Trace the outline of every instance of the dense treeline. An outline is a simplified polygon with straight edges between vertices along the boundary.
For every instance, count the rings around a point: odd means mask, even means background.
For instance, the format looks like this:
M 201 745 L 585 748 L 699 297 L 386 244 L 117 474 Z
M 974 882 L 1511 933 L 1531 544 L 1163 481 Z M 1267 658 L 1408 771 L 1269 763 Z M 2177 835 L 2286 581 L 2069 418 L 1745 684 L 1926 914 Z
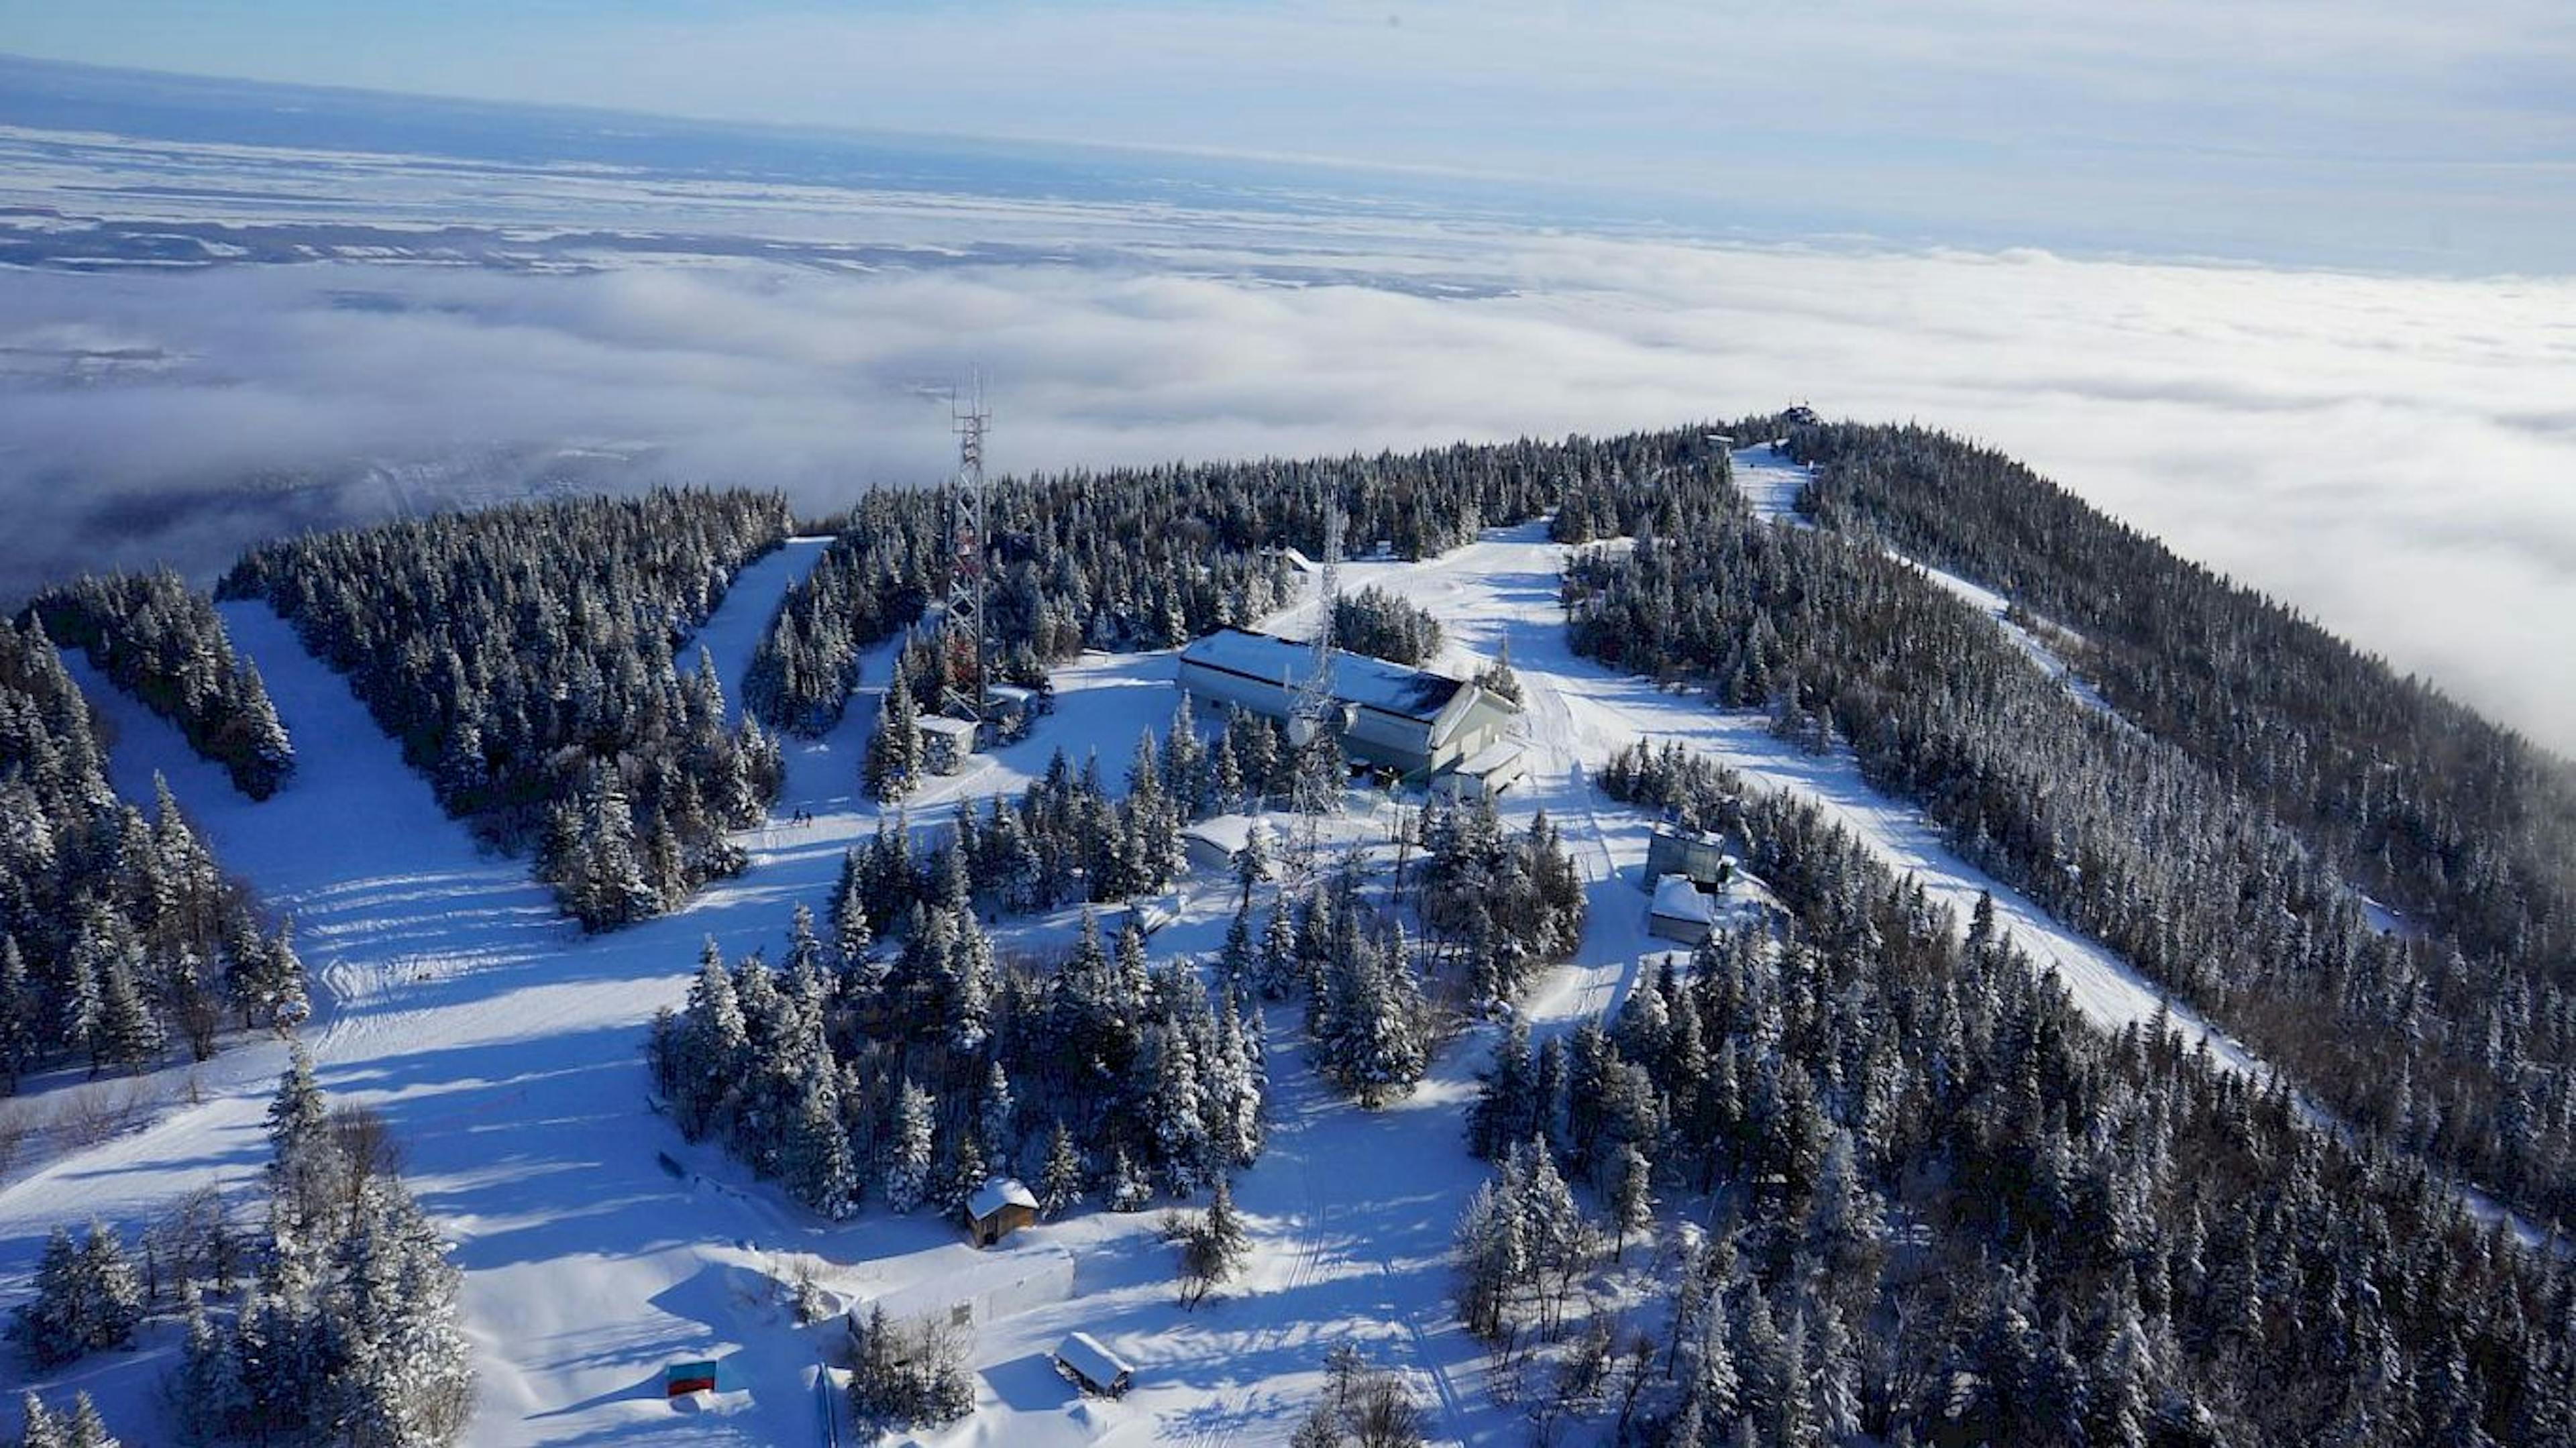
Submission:
M 787 595 L 754 651 L 744 682 L 745 705 L 772 727 L 805 737 L 820 736 L 839 722 L 857 678 L 859 653 L 921 618 L 938 575 L 933 560 L 941 556 L 934 494 L 880 488 L 867 494 L 807 574 Z
M 39 595 L 27 610 L 60 646 L 83 648 L 93 666 L 178 727 L 198 754 L 224 766 L 236 787 L 255 801 L 269 798 L 294 769 L 294 750 L 254 664 L 237 658 L 224 625 L 207 597 L 190 589 L 177 574 L 166 569 L 150 573 L 89 576 Z
M 175 1308 L 184 1322 L 177 1363 L 163 1387 L 182 1442 L 437 1447 L 462 1434 L 472 1401 L 472 1375 L 456 1302 L 461 1277 L 440 1238 L 398 1176 L 399 1156 L 386 1123 L 369 1111 L 329 1107 L 299 1046 L 266 1114 L 271 1150 L 261 1225 L 245 1231 L 234 1203 L 211 1186 L 181 1199 L 132 1245 L 94 1219 L 78 1242 L 66 1228 L 52 1232 L 36 1273 L 34 1296 L 16 1310 L 13 1330 L 35 1365 L 50 1368 L 102 1350 L 130 1348 L 141 1324 Z M 92 1444 L 63 1422 L 47 1444 Z
M 116 797 L 104 776 L 105 753 L 86 703 L 41 627 L 0 625 L 0 860 L 0 1089 L 14 1090 L 23 1074 L 66 1059 L 100 1070 L 149 1068 L 177 1041 L 198 1061 L 211 1056 L 226 1019 L 288 1027 L 307 1013 L 303 971 L 285 935 L 264 933 L 244 891 L 223 876 L 212 853 L 161 789 L 152 818 Z
M 1638 802 L 1683 807 L 1739 840 L 1793 917 L 1785 942 L 1754 931 L 1719 935 L 1633 990 L 1615 1015 L 1530 1049 L 1525 1031 L 1504 1039 L 1471 1118 L 1471 1144 L 1503 1165 L 1462 1222 L 1460 1305 L 1469 1327 L 1507 1344 L 1562 1334 L 1605 1246 L 1651 1217 L 1651 1193 L 1716 1191 L 1721 1231 L 1684 1257 L 1658 1344 L 1623 1364 L 1622 1430 L 1664 1444 L 1886 1442 L 2147 1445 L 2564 1443 L 2576 1428 L 2576 1285 L 2563 1262 L 2472 1221 L 2423 1167 L 2311 1126 L 2283 1088 L 2225 1070 L 2163 1028 L 2100 1032 L 1980 914 L 1968 930 L 1804 803 L 1742 792 L 1728 773 L 1696 757 L 1639 750 L 1623 758 L 1615 788 Z M 1597 1323 L 1562 1352 L 1559 1384 L 1608 1371 L 1608 1328 Z M 1609 1211 L 1610 1231 L 1577 1208 L 1566 1184 L 1590 1182 Z
M 1077 902 L 1112 903 L 1162 891 L 1184 870 L 1183 826 L 1285 793 L 1293 760 L 1278 723 L 1231 706 L 1212 744 L 1199 733 L 1185 694 L 1169 731 L 1158 740 L 1149 730 L 1128 763 L 1123 796 L 1108 788 L 1096 755 L 1077 768 L 1060 748 L 1017 800 L 995 795 L 979 811 L 971 801 L 958 805 L 953 829 L 924 846 L 908 830 L 884 827 L 846 853 L 835 907 L 837 919 L 863 921 L 874 934 L 899 928 L 915 905 L 948 897 L 962 880 L 967 891 L 991 908 L 1025 913 Z
M 2274 814 L 2173 747 L 2085 706 L 2047 679 L 1984 618 L 1877 548 L 1819 530 L 1768 527 L 1716 509 L 1681 530 L 1575 560 L 1565 580 L 1573 640 L 1584 653 L 1645 673 L 1701 681 L 1723 705 L 1772 709 L 1783 733 L 1815 743 L 1847 739 L 1874 785 L 1921 804 L 1966 858 L 2014 884 L 2197 1004 L 2348 1121 L 2555 1216 L 2576 1208 L 2576 997 L 2505 962 L 2480 969 L 2374 929 L 2355 890 Z
M 1186 1196 L 1258 1157 L 1264 1080 L 1258 1026 L 1229 987 L 1215 1000 L 1189 965 L 1148 966 L 1142 933 L 1131 917 L 1110 949 L 1086 912 L 1076 948 L 1050 972 L 997 962 L 968 895 L 916 907 L 898 947 L 881 950 L 862 927 L 827 946 L 800 908 L 788 957 L 776 970 L 754 955 L 728 967 L 710 943 L 684 1009 L 656 1021 L 650 1056 L 677 1123 L 693 1139 L 712 1135 L 811 1209 L 846 1218 L 872 1193 L 897 1213 L 928 1204 L 953 1212 L 992 1175 L 1030 1176 L 1046 1212 L 1059 1213 L 1095 1192 L 1115 1210 L 1140 1209 L 1158 1189 Z
M 234 1293 L 237 1259 L 226 1241 L 201 1254 L 209 1272 L 183 1275 L 180 1293 L 186 1323 L 178 1361 L 166 1384 L 167 1400 L 187 1442 L 438 1447 L 463 1435 L 473 1402 L 473 1374 L 457 1301 L 462 1278 L 439 1234 L 399 1176 L 400 1157 L 386 1123 L 368 1111 L 329 1107 L 300 1048 L 271 1103 L 265 1124 L 272 1149 L 264 1232 L 250 1246 L 248 1280 Z
M 1554 825 L 1542 810 L 1517 835 L 1504 828 L 1491 798 L 1480 794 L 1462 803 L 1436 802 L 1421 817 L 1424 858 L 1417 884 L 1417 903 L 1431 957 L 1455 963 L 1464 1002 L 1481 1013 L 1507 1009 L 1544 968 L 1574 956 L 1589 912 L 1584 885 Z
M 1249 969 L 1267 996 L 1304 993 L 1306 1032 L 1318 1072 L 1362 1105 L 1374 1109 L 1411 1093 L 1455 1022 L 1508 1008 L 1545 966 L 1570 958 L 1582 936 L 1587 906 L 1582 883 L 1554 827 L 1541 812 L 1523 832 L 1506 831 L 1488 799 L 1465 804 L 1433 806 L 1418 823 L 1422 856 L 1410 888 L 1415 929 L 1407 928 L 1402 861 L 1383 902 L 1368 885 L 1364 855 L 1350 855 L 1328 881 L 1312 882 L 1294 902 L 1284 889 L 1255 948 L 1248 883 L 1219 963 L 1230 979 Z
M 1826 525 L 1877 535 L 1907 555 L 1979 580 L 2080 636 L 2082 672 L 2125 717 L 2167 740 L 2279 814 L 2364 887 L 2456 941 L 2472 961 L 2514 960 L 2564 987 L 2576 983 L 2576 769 L 2274 602 L 2189 561 L 2002 455 L 1926 429 L 1841 425 L 1789 429 L 1790 453 L 1817 468 L 1800 504 Z
M 1421 607 L 1374 585 L 1335 598 L 1333 641 L 1337 647 L 1410 666 L 1424 665 L 1440 651 L 1444 634 L 1438 620 Z
M 781 543 L 790 519 L 777 494 L 664 490 L 645 497 L 516 506 L 272 543 L 246 556 L 222 584 L 225 597 L 265 596 L 293 624 L 309 649 L 343 673 L 412 764 L 430 776 L 445 807 L 509 848 L 542 842 L 539 870 L 578 917 L 595 929 L 656 914 L 743 862 L 724 832 L 756 822 L 780 779 L 777 747 L 754 722 L 727 728 L 721 690 L 702 653 L 696 670 L 684 670 L 676 650 L 713 610 L 742 566 Z
M 1281 548 L 1321 551 L 1327 503 L 1339 503 L 1354 547 L 1422 558 L 1471 541 L 1483 528 L 1535 518 L 1571 496 L 1620 525 L 1638 508 L 1639 483 L 1682 469 L 1717 474 L 1724 466 L 1687 430 L 1604 439 L 1572 438 L 1303 461 L 1191 464 L 998 480 L 990 501 L 988 624 L 1002 649 L 1005 674 L 1033 685 L 1048 664 L 1090 647 L 1172 647 L 1226 625 L 1248 625 L 1288 601 L 1293 569 Z M 937 493 L 887 491 L 869 496 L 805 583 L 789 595 L 761 649 L 747 693 L 764 720 L 781 729 L 819 733 L 843 714 L 859 650 L 917 619 L 949 579 L 943 510 Z M 915 698 L 936 699 L 939 680 L 915 680 Z

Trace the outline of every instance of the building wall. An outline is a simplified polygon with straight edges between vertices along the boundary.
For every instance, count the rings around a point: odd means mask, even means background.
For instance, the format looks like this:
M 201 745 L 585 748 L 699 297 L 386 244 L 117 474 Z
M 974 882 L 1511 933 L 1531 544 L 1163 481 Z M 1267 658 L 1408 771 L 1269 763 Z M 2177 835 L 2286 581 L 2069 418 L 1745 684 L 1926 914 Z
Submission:
M 1429 745 L 1431 725 L 1361 708 L 1343 734 L 1345 753 L 1364 762 L 1410 774 L 1449 760 L 1435 760 Z M 1248 679 L 1234 673 L 1206 667 L 1186 658 L 1180 661 L 1178 681 L 1201 706 L 1221 707 L 1229 702 L 1282 722 L 1293 712 L 1293 691 L 1283 686 Z M 1458 751 L 1450 750 L 1449 758 L 1459 757 Z
M 1715 841 L 1695 839 L 1660 829 L 1651 839 L 1644 880 L 1650 889 L 1654 880 L 1669 874 L 1683 875 L 1699 885 L 1712 886 L 1718 883 L 1725 854 L 1723 847 Z
M 1713 932 L 1713 926 L 1707 922 L 1649 913 L 1649 932 L 1652 936 L 1695 945 L 1709 937 Z
M 1345 751 L 1357 759 L 1409 774 L 1441 764 L 1430 747 L 1430 724 L 1403 719 L 1367 709 L 1359 709 L 1342 735 Z
M 1209 668 L 1184 657 L 1180 664 L 1178 682 L 1202 705 L 1239 704 L 1252 711 L 1275 719 L 1286 719 L 1291 711 L 1291 693 L 1286 687 L 1254 681 L 1233 673 Z

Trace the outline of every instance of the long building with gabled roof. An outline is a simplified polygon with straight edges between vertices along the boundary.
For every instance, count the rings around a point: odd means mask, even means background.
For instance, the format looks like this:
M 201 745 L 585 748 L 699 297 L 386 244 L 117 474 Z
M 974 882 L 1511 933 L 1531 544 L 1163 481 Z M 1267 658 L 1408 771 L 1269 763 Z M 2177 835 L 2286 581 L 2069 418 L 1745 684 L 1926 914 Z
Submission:
M 1334 650 L 1331 692 L 1340 712 L 1339 735 L 1349 757 L 1408 776 L 1430 777 L 1451 769 L 1502 739 L 1520 718 L 1520 706 L 1473 683 L 1343 650 Z M 1197 701 L 1237 705 L 1283 722 L 1290 717 L 1297 685 L 1310 664 L 1309 644 L 1242 629 L 1225 629 L 1192 642 L 1180 655 L 1179 682 Z

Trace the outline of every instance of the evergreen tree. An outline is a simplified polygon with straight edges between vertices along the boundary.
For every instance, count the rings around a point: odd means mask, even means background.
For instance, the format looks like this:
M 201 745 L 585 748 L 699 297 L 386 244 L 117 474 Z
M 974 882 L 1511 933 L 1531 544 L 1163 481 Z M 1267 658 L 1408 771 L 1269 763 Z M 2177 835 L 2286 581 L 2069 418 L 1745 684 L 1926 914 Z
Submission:
M 1238 1270 L 1249 1249 L 1249 1238 L 1234 1207 L 1227 1179 L 1220 1175 L 1214 1181 L 1211 1201 L 1206 1213 L 1180 1231 L 1179 1242 L 1181 1261 L 1181 1300 L 1183 1307 L 1194 1309 L 1214 1286 Z
M 1268 828 L 1261 820 L 1253 820 L 1247 826 L 1244 844 L 1233 853 L 1232 866 L 1239 888 L 1238 913 L 1247 913 L 1254 885 L 1271 878 L 1273 873 L 1267 841 Z
M 119 1440 L 110 1435 L 90 1395 L 84 1391 L 75 1393 L 71 1414 L 59 1425 L 60 1440 L 64 1448 L 119 1448 Z
M 15 1332 L 38 1367 L 53 1367 L 94 1351 L 125 1346 L 144 1315 L 141 1289 L 121 1243 L 103 1223 L 93 1220 L 84 1239 L 76 1246 L 68 1230 L 58 1227 L 49 1235 L 36 1272 L 34 1298 L 17 1309 Z
M 1611 1171 L 1611 1213 L 1615 1229 L 1613 1258 L 1617 1260 L 1624 1256 L 1624 1246 L 1628 1235 L 1648 1229 L 1652 1222 L 1651 1165 L 1633 1142 L 1623 1142 L 1618 1149 Z
M 228 1435 L 245 1410 L 236 1362 L 225 1337 L 207 1313 L 193 1280 L 183 1283 L 181 1299 L 185 1326 L 179 1364 L 170 1381 L 170 1400 L 183 1440 L 195 1443 L 209 1442 Z
M 874 733 L 869 738 L 862 776 L 871 796 L 883 802 L 901 799 L 915 789 L 921 772 L 919 727 L 920 711 L 903 668 L 896 668 L 881 699 Z
M 1423 1035 L 1425 1012 L 1411 968 L 1400 957 L 1392 961 L 1373 944 L 1363 942 L 1336 965 L 1327 979 L 1318 1044 L 1325 1074 L 1363 1106 L 1374 1110 L 1412 1091 L 1428 1061 Z
M 842 1123 L 838 1078 L 817 1031 L 799 1053 L 801 1091 L 795 1112 L 789 1121 L 780 1154 L 782 1174 L 791 1193 L 801 1202 L 830 1219 L 843 1220 L 856 1210 L 860 1182 L 846 1127 Z
M 1085 1186 L 1086 1168 L 1071 1133 L 1059 1117 L 1052 1127 L 1038 1192 L 1042 1211 L 1050 1218 L 1057 1217 L 1081 1201 Z
M 64 1448 L 63 1426 L 33 1390 L 27 1390 L 21 1396 L 22 1429 L 18 1441 L 21 1448 Z
M 138 953 L 131 948 L 108 955 L 101 965 L 98 1019 L 91 1036 L 93 1062 L 139 1072 L 157 1061 L 167 1045 L 161 1024 L 146 1005 L 136 979 Z
M 40 1004 L 22 952 L 15 935 L 0 935 L 0 1092 L 15 1093 L 23 1075 L 35 1067 L 40 1057 L 38 1030 Z
M 930 1190 L 933 1161 L 933 1101 L 927 1092 L 906 1079 L 897 1098 L 881 1175 L 887 1204 L 898 1213 L 909 1213 L 923 1200 Z
M 1252 987 L 1258 973 L 1259 955 L 1252 937 L 1248 897 L 1239 904 L 1231 919 L 1218 959 L 1218 975 L 1221 982 L 1230 990 L 1246 990 Z
M 989 1063 L 979 1106 L 979 1121 L 983 1151 L 993 1169 L 1005 1175 L 1015 1174 L 1019 1152 L 1019 1138 L 1015 1117 L 1015 1100 L 1008 1076 L 998 1057 Z
M 1469 1117 L 1468 1135 L 1470 1150 L 1480 1158 L 1493 1159 L 1514 1144 L 1527 1140 L 1539 1122 L 1529 1028 L 1526 1020 L 1515 1011 L 1508 1016 L 1489 1068 L 1481 1075 L 1478 1097 Z
M 1104 1185 L 1104 1200 L 1110 1211 L 1131 1212 L 1142 1210 L 1151 1200 L 1152 1190 L 1149 1182 L 1137 1172 L 1125 1149 L 1121 1146 L 1113 1151 L 1109 1172 Z
M 311 1057 L 300 1042 L 290 1047 L 288 1069 L 281 1077 L 266 1114 L 266 1132 L 272 1152 L 272 1174 L 289 1177 L 319 1154 L 327 1143 L 328 1109 L 314 1074 Z
M 1296 934 L 1285 895 L 1274 901 L 1265 924 L 1259 963 L 1258 982 L 1261 994 L 1268 999 L 1283 999 L 1299 976 Z

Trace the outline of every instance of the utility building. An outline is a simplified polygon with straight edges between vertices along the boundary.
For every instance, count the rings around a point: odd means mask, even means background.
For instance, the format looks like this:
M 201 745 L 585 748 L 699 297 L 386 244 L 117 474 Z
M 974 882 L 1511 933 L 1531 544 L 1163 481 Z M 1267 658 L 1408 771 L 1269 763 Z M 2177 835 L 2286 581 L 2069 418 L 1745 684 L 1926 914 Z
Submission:
M 979 729 L 974 722 L 942 716 L 922 716 L 918 722 L 923 766 L 931 774 L 950 775 L 962 771 L 975 751 Z
M 1724 891 L 1735 873 L 1738 865 L 1717 836 L 1668 824 L 1658 826 L 1651 839 L 1643 880 L 1649 887 L 1666 876 L 1680 875 L 1704 891 Z
M 1716 906 L 1685 877 L 1680 875 L 1664 875 L 1657 880 L 1653 889 L 1648 922 L 1649 933 L 1657 937 L 1695 945 L 1714 933 L 1718 918 Z
M 963 1211 L 970 1239 L 977 1247 L 990 1247 L 1014 1232 L 1035 1223 L 1039 1204 L 1032 1192 L 1016 1178 L 994 1178 L 972 1193 Z
M 1338 710 L 1338 733 L 1346 756 L 1405 776 L 1426 778 L 1447 772 L 1501 740 L 1521 717 L 1519 706 L 1472 683 L 1346 651 L 1333 651 L 1331 693 Z M 1291 718 L 1298 684 L 1312 659 L 1309 644 L 1240 629 L 1226 629 L 1194 641 L 1180 655 L 1179 682 L 1196 700 L 1211 704 L 1235 703 L 1257 714 L 1284 721 Z

